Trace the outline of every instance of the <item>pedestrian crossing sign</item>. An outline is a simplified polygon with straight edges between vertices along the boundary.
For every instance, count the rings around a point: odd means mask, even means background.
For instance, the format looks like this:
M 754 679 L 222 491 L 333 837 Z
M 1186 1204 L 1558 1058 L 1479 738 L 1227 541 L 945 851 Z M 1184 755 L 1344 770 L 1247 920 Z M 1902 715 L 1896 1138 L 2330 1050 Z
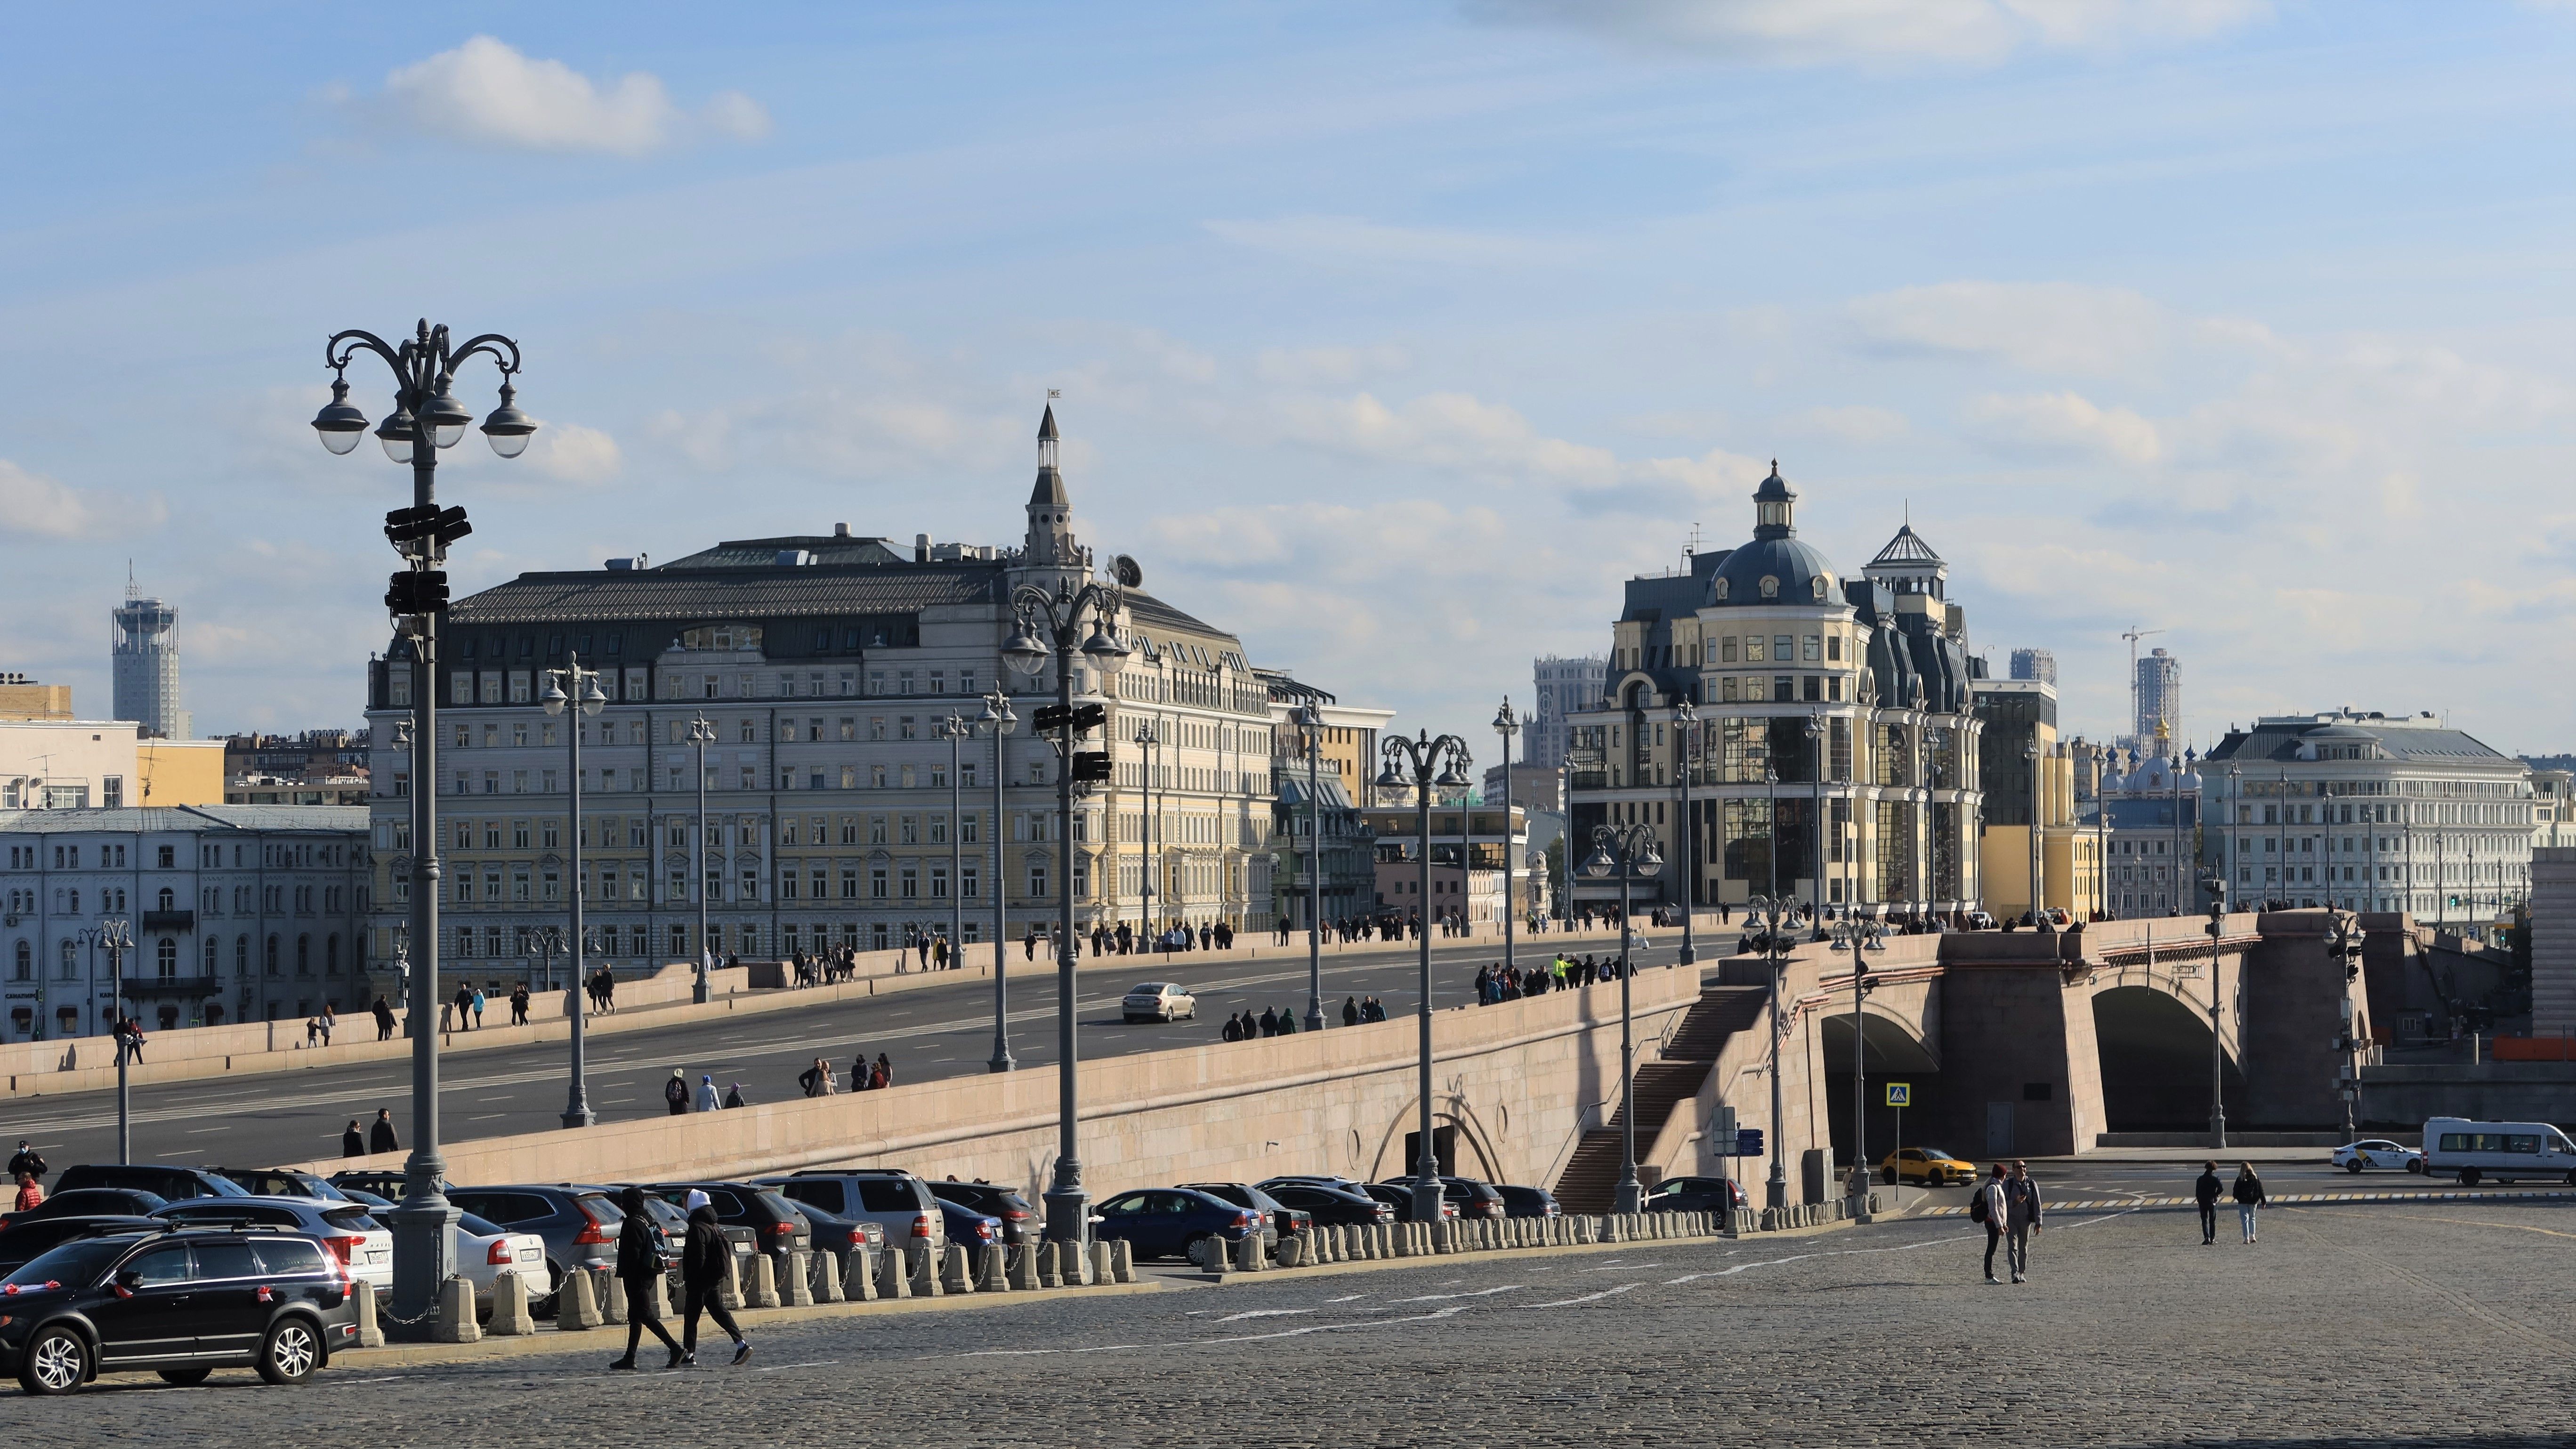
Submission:
M 1892 1108 L 1910 1106 L 1910 1083 L 1891 1082 L 1886 1084 L 1886 1105 Z

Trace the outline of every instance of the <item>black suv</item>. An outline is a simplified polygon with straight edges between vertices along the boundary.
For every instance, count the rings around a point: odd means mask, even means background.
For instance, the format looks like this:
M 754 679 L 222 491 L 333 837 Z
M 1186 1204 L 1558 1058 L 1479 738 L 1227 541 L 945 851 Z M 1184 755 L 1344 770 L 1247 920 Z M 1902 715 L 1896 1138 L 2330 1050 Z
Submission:
M 937 1198 L 998 1219 L 1002 1226 L 1002 1240 L 1006 1245 L 1021 1246 L 1038 1241 L 1043 1226 L 1030 1203 L 1013 1188 L 982 1181 L 970 1183 L 952 1179 L 929 1180 L 928 1185 Z
M 237 1183 L 215 1173 L 192 1168 L 130 1164 L 80 1164 L 64 1169 L 52 1190 L 56 1193 L 95 1188 L 115 1188 L 151 1192 L 173 1203 L 203 1197 L 243 1197 L 252 1195 Z
M 331 1352 L 356 1343 L 356 1314 L 347 1272 L 312 1238 L 260 1230 L 188 1228 L 153 1232 L 111 1232 L 66 1243 L 24 1265 L 0 1284 L 9 1311 L 0 1326 L 0 1372 L 14 1373 L 27 1394 L 52 1395 L 72 1392 L 102 1373 L 152 1371 L 174 1384 L 196 1385 L 217 1367 L 253 1367 L 271 1384 L 300 1384 L 325 1365 Z

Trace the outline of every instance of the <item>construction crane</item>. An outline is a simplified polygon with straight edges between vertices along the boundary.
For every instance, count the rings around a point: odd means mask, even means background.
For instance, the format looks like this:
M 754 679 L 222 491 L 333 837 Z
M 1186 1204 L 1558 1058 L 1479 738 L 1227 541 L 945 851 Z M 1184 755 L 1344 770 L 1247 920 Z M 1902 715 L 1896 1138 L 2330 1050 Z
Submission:
M 2141 629 L 2134 625 L 2120 636 L 2128 641 L 2130 649 L 2129 690 L 2130 696 L 2130 724 L 2132 739 L 2132 749 L 2136 748 L 2136 737 L 2139 700 L 2137 666 L 2139 640 L 2169 631 L 2165 629 Z

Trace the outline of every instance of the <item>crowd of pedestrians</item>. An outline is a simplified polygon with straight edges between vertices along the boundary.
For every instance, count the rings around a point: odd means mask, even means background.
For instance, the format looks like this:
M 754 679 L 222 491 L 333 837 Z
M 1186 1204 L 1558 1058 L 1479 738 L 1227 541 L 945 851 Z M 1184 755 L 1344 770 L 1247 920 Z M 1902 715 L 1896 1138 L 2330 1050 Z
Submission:
M 1547 963 L 1519 969 L 1495 962 L 1479 970 L 1475 983 L 1479 1005 L 1492 1005 L 1597 982 L 1614 982 L 1620 978 L 1620 958 L 1610 954 L 1597 959 L 1589 953 L 1578 959 L 1560 951 Z

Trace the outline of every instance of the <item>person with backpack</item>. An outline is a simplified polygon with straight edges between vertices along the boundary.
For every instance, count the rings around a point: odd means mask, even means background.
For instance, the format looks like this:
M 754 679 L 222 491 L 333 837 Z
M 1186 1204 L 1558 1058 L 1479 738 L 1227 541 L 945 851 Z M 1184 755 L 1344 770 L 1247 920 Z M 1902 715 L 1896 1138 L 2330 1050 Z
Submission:
M 2218 1174 L 2218 1165 L 2214 1159 L 2205 1162 L 2205 1172 L 2195 1181 L 2195 1197 L 2198 1209 L 2204 1245 L 2214 1245 L 2217 1219 L 2216 1210 L 2224 1186 Z
M 2267 1200 L 2263 1185 L 2250 1162 L 2240 1163 L 2240 1171 L 2233 1185 L 2232 1195 L 2239 1209 L 2243 1243 L 2250 1245 L 2257 1242 L 2257 1211 Z
M 630 1184 L 622 1190 L 618 1204 L 624 1216 L 618 1236 L 615 1275 L 623 1291 L 629 1332 L 625 1354 L 608 1366 L 611 1370 L 632 1371 L 637 1367 L 635 1357 L 643 1333 L 648 1330 L 668 1348 L 668 1368 L 678 1368 L 687 1356 L 685 1350 L 662 1323 L 655 1302 L 655 1291 L 664 1273 L 660 1250 L 659 1234 L 645 1208 L 642 1188 Z
M 2029 1176 L 2026 1162 L 2017 1160 L 2005 1184 L 2007 1260 L 2015 1283 L 2026 1283 L 2029 1270 L 2029 1241 L 2042 1228 L 2042 1208 L 2041 1195 L 2036 1183 Z
M 2010 1214 L 2006 1194 L 2006 1170 L 2003 1164 L 1996 1163 L 1989 1179 L 1974 1190 L 1968 1210 L 1970 1220 L 1986 1227 L 1987 1243 L 1984 1260 L 1984 1277 L 1987 1284 L 2001 1283 L 1993 1272 L 1995 1254 L 2003 1239 L 2005 1224 Z
M 671 1115 L 685 1115 L 689 1110 L 690 1096 L 682 1069 L 674 1068 L 662 1091 Z
M 735 1350 L 732 1363 L 738 1367 L 752 1354 L 751 1346 L 721 1301 L 718 1290 L 725 1282 L 733 1251 L 711 1204 L 702 1204 L 689 1210 L 681 1263 L 684 1296 L 682 1336 L 676 1366 L 694 1366 L 698 1324 L 702 1312 L 731 1337 Z

